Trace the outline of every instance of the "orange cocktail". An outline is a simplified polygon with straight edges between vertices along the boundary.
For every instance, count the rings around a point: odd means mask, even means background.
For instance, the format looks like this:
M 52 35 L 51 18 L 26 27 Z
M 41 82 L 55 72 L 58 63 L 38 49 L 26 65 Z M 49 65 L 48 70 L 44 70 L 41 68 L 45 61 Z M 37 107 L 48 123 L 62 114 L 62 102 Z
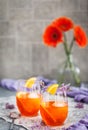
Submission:
M 21 114 L 21 115 L 26 116 L 36 116 L 38 113 L 40 106 L 40 95 L 36 93 L 32 92 L 31 93 L 25 92 L 17 92 L 16 96 L 16 100 L 17 106 Z
M 67 117 L 68 111 L 68 106 L 67 102 L 61 101 L 56 101 L 58 102 L 54 101 L 49 101 L 47 102 L 42 102 L 40 106 L 40 111 L 42 118 L 46 125 L 51 126 L 57 126 L 62 125 Z

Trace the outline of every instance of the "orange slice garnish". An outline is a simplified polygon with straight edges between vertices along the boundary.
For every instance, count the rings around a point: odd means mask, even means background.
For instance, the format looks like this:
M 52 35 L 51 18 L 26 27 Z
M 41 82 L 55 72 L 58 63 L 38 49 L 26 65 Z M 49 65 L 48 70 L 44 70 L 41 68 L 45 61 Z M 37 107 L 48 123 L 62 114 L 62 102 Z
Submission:
M 46 91 L 51 94 L 54 95 L 55 94 L 57 90 L 59 85 L 57 84 L 53 84 L 49 86 Z
M 25 86 L 25 87 L 30 88 L 34 85 L 37 78 L 35 77 L 31 77 L 33 78 L 30 78 L 26 81 Z

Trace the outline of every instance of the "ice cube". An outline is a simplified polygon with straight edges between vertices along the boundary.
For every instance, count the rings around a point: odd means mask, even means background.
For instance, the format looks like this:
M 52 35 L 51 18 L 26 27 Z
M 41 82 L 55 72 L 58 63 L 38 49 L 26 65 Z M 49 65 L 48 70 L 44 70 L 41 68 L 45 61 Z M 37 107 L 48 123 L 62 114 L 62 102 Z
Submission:
M 58 107 L 62 107 L 66 106 L 66 103 L 62 101 L 63 102 L 58 102 L 56 101 L 53 105 L 53 106 Z
M 38 98 L 38 94 L 33 92 L 34 93 L 30 93 L 29 95 L 29 98 Z

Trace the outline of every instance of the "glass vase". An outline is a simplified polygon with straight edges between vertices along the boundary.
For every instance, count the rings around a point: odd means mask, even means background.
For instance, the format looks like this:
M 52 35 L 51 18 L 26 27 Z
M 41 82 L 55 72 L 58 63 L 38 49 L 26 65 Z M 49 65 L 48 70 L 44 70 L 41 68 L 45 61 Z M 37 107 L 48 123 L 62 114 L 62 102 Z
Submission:
M 73 86 L 80 86 L 80 71 L 79 67 L 74 64 L 72 55 L 70 54 L 63 64 L 59 67 L 57 78 L 59 84 L 63 83 L 68 84 L 69 83 Z

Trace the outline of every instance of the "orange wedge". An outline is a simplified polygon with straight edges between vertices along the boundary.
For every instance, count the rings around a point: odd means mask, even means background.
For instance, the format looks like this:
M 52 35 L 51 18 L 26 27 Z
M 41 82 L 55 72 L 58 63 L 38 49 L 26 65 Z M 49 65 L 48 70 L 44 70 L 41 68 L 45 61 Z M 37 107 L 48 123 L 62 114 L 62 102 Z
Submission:
M 25 86 L 25 87 L 30 88 L 34 85 L 37 78 L 35 77 L 31 77 L 33 78 L 30 78 L 26 81 Z
M 53 84 L 51 85 L 47 88 L 47 92 L 53 95 L 55 94 L 57 90 L 59 85 L 57 84 Z

